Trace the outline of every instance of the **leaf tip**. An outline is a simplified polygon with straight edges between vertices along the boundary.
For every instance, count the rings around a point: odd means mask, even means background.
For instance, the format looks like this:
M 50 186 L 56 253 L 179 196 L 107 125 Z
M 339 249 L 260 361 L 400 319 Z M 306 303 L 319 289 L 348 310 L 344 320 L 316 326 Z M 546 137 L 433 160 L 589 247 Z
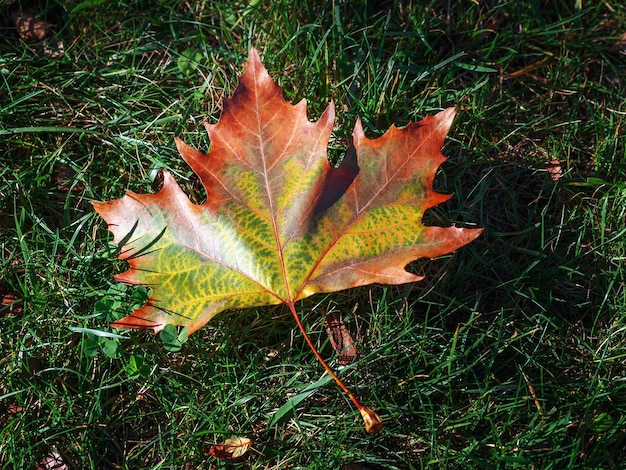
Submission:
M 268 73 L 267 72 L 263 64 L 259 53 L 256 48 L 252 47 L 249 51 L 247 60 L 243 76 L 247 75 L 248 69 L 253 69 L 253 74 L 258 73 L 257 71 L 263 72 Z M 268 76 L 269 79 L 269 73 Z
M 106 203 L 101 201 L 89 201 L 94 209 L 98 214 L 101 214 L 101 210 L 103 209 Z
M 441 124 L 448 130 L 451 126 L 453 121 L 457 113 L 456 107 L 449 107 L 442 111 L 437 115 L 440 119 Z
M 259 52 L 258 51 L 255 47 L 251 47 L 248 54 L 248 60 L 260 61 L 261 61 Z
M 353 136 L 358 137 L 364 136 L 364 131 L 361 118 L 362 117 L 358 116 L 357 117 L 353 131 Z

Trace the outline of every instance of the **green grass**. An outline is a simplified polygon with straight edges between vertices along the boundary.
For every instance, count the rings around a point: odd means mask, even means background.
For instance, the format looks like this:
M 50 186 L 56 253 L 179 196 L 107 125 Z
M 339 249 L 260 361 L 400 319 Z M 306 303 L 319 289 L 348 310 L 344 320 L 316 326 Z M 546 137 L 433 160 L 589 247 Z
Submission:
M 307 468 L 339 470 L 352 463 L 371 469 L 448 468 L 623 468 L 626 464 L 626 49 L 614 46 L 626 29 L 626 10 L 621 1 L 545 2 L 389 2 L 380 10 L 361 2 L 114 1 L 62 1 L 65 15 L 53 10 L 65 48 L 61 57 L 49 58 L 41 44 L 24 44 L 6 27 L 9 7 L 0 7 L 0 344 L 0 468 L 32 468 L 54 449 L 71 469 Z M 145 292 L 116 285 L 111 276 L 124 270 L 105 227 L 88 202 L 122 197 L 125 189 L 148 193 L 159 187 L 158 170 L 167 167 L 196 202 L 204 197 L 198 181 L 174 150 L 173 135 L 205 150 L 209 144 L 201 123 L 218 119 L 221 97 L 233 92 L 249 47 L 259 48 L 265 64 L 290 100 L 308 99 L 310 117 L 316 120 L 330 99 L 336 100 L 338 117 L 331 155 L 340 159 L 358 114 L 370 135 L 378 135 L 394 122 L 401 125 L 452 105 L 460 110 L 443 153 L 450 156 L 435 183 L 438 189 L 455 193 L 451 201 L 427 213 L 428 224 L 474 224 L 486 228 L 481 239 L 449 256 L 411 266 L 428 277 L 414 286 L 362 288 L 302 302 L 302 317 L 323 354 L 336 364 L 319 311 L 340 310 L 359 344 L 359 361 L 341 371 L 341 376 L 365 403 L 381 413 L 386 425 L 379 435 L 365 435 L 355 409 L 322 372 L 285 309 L 271 308 L 225 314 L 188 339 L 179 352 L 169 352 L 161 340 L 146 332 L 124 332 L 121 340 L 106 325 L 143 302 Z M 209 454 L 210 445 L 234 434 L 254 438 L 254 448 L 234 465 L 218 461 Z M 554 159 L 561 165 L 562 176 L 555 182 L 546 167 Z M 301 392 L 308 393 L 291 411 L 282 407 Z

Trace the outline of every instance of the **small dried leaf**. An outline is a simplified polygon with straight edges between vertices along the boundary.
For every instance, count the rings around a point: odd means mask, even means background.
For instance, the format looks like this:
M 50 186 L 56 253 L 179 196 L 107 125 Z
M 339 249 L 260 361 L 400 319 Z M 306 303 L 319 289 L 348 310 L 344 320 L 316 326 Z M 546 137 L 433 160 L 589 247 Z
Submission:
M 22 412 L 23 410 L 24 409 L 20 406 L 13 403 L 12 403 L 8 405 L 6 413 L 9 415 L 14 415 Z
M 217 458 L 225 460 L 235 459 L 244 455 L 252 445 L 252 440 L 244 437 L 232 437 L 221 443 L 213 445 L 210 449 L 210 454 Z
M 562 168 L 560 163 L 558 159 L 554 159 L 548 164 L 547 165 L 547 169 L 548 173 L 552 176 L 553 181 L 558 181 L 562 176 Z
M 0 316 L 9 315 L 18 315 L 22 313 L 23 309 L 23 301 L 19 298 L 19 294 L 13 291 L 9 285 L 0 281 Z
M 24 9 L 24 10 L 13 12 L 11 16 L 21 39 L 26 42 L 31 43 L 42 41 L 54 25 L 51 25 L 37 17 L 37 12 L 32 9 Z
M 3 406 L 0 402 L 0 425 L 4 426 L 7 423 L 17 415 L 23 412 L 23 408 L 15 403 L 10 403 Z
M 332 312 L 327 315 L 325 321 L 325 329 L 329 337 L 330 342 L 333 348 L 339 355 L 339 360 L 341 365 L 346 365 L 351 363 L 357 358 L 357 349 L 354 343 L 351 335 L 339 314 Z
M 55 451 L 51 451 L 38 465 L 37 470 L 70 470 L 59 453 Z

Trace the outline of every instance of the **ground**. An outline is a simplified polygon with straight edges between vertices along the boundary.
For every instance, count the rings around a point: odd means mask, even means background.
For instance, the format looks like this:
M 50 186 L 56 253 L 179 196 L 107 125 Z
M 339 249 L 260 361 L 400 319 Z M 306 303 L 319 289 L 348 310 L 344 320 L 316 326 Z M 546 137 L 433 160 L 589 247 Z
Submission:
M 365 2 L 69 1 L 15 2 L 0 9 L 0 468 L 53 468 L 44 461 L 55 453 L 66 469 L 217 468 L 285 469 L 538 468 L 622 468 L 626 464 L 625 273 L 626 247 L 626 107 L 626 10 L 621 2 L 388 1 L 375 8 Z M 232 94 L 251 45 L 259 49 L 265 65 L 292 102 L 307 98 L 310 118 L 316 120 L 332 98 L 338 108 L 330 155 L 334 162 L 342 158 L 358 115 L 371 137 L 453 105 L 459 112 L 442 152 L 449 158 L 435 180 L 436 188 L 455 197 L 425 215 L 427 224 L 485 227 L 482 238 L 446 257 L 417 262 L 409 268 L 427 277 L 420 283 L 396 287 L 372 286 L 309 299 L 298 306 L 317 347 L 335 368 L 340 366 L 324 330 L 322 313 L 339 312 L 357 344 L 358 360 L 339 371 L 342 378 L 366 404 L 380 412 L 386 425 L 378 435 L 367 435 L 347 398 L 325 377 L 285 308 L 275 307 L 225 313 L 190 338 L 178 351 L 150 333 L 112 330 L 107 324 L 142 304 L 147 290 L 117 285 L 112 276 L 124 270 L 106 227 L 89 203 L 121 197 L 125 191 L 154 192 L 160 185 L 159 169 L 170 169 L 193 201 L 203 201 L 202 186 L 175 151 L 174 135 L 205 151 L 210 147 L 202 121 L 217 122 L 222 97 Z M 234 435 L 252 438 L 252 449 L 232 463 L 210 456 L 211 445 Z M 28 35 L 18 26 L 33 25 Z

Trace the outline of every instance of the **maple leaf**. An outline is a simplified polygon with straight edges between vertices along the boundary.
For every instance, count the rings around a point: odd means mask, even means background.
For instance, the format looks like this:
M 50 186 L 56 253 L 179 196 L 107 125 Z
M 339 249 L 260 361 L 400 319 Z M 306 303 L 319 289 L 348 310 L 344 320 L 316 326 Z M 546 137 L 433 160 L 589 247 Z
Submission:
M 97 212 L 104 218 L 121 248 L 120 258 L 129 262 L 130 268 L 115 279 L 128 284 L 149 286 L 152 294 L 145 305 L 112 326 L 120 328 L 150 328 L 157 332 L 168 324 L 187 326 L 191 334 L 221 311 L 285 303 L 291 311 L 309 346 L 322 364 L 357 406 L 370 433 L 383 426 L 379 416 L 359 403 L 320 356 L 306 333 L 295 308 L 296 302 L 316 293 L 329 293 L 374 283 L 402 285 L 422 278 L 405 270 L 407 264 L 421 257 L 432 258 L 451 252 L 475 239 L 482 230 L 422 225 L 424 211 L 452 197 L 435 192 L 432 185 L 437 169 L 445 159 L 440 150 L 456 111 L 451 108 L 400 129 L 393 125 L 381 138 L 367 139 L 359 119 L 355 125 L 352 143 L 342 163 L 336 168 L 328 163 L 327 146 L 334 125 L 334 106 L 331 102 L 317 122 L 308 121 L 305 100 L 290 105 L 264 68 L 255 49 L 251 49 L 244 73 L 233 96 L 225 99 L 218 124 L 205 124 L 211 143 L 210 153 L 205 154 L 176 139 L 177 149 L 203 183 L 208 198 L 200 206 L 192 203 L 168 171 L 163 171 L 163 187 L 157 194 L 137 194 L 129 191 L 122 199 L 93 203 Z

